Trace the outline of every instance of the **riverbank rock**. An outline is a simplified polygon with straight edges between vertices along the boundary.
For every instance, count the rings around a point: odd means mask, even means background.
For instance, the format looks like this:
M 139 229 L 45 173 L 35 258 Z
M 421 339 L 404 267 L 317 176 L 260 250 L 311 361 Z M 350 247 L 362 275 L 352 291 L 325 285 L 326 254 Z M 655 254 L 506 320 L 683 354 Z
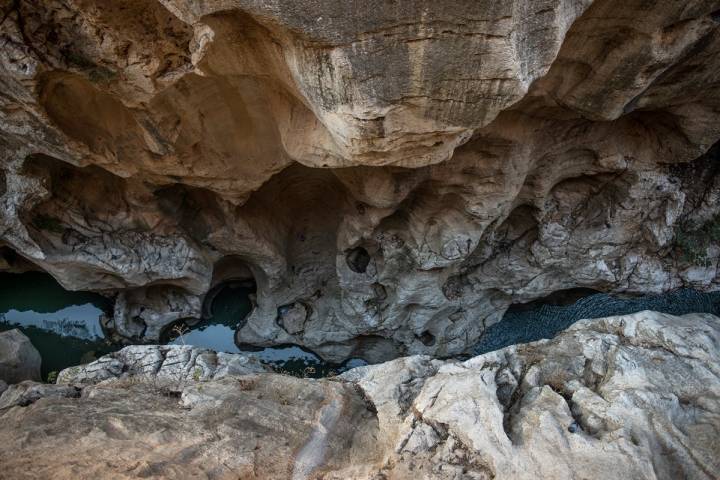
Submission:
M 237 342 L 259 346 L 299 344 L 334 362 L 379 351 L 447 357 L 466 353 L 508 307 L 576 287 L 620 294 L 659 293 L 686 286 L 709 292 L 720 290 L 720 169 L 720 0 L 416 0 L 399 3 L 376 0 L 204 0 L 4 0 L 0 2 L 0 253 L 0 268 L 16 269 L 23 261 L 49 273 L 67 288 L 115 293 L 114 315 L 106 324 L 129 342 L 158 343 L 166 328 L 213 310 L 202 301 L 217 285 L 238 280 L 256 283 L 256 307 L 238 329 Z
M 8 383 L 16 383 L 26 380 L 41 380 L 41 358 L 39 353 L 27 337 L 19 329 L 14 329 L 3 332 L 0 332 L 0 378 Z
M 24 381 L 17 384 L 11 385 L 0 395 L 0 410 L 6 409 L 15 406 L 25 407 L 37 401 L 42 398 L 77 398 L 80 394 L 80 390 L 70 386 L 41 383 L 32 381 Z
M 359 367 L 341 376 L 357 384 L 376 407 L 389 454 L 383 471 L 389 478 L 506 478 L 510 479 L 645 478 L 675 478 L 712 479 L 720 469 L 720 447 L 715 440 L 720 434 L 720 350 L 720 318 L 709 315 L 688 315 L 680 317 L 650 312 L 579 322 L 554 339 L 505 348 L 461 363 L 440 363 L 425 357 L 409 357 L 373 367 Z
M 359 367 L 333 379 L 315 380 L 263 373 L 187 382 L 178 394 L 170 394 L 140 374 L 83 386 L 80 398 L 45 397 L 30 404 L 0 410 L 0 456 L 7 478 L 141 478 L 406 479 L 523 479 L 550 478 L 715 479 L 720 467 L 720 348 L 720 318 L 705 314 L 674 316 L 643 311 L 633 315 L 581 321 L 553 339 L 510 347 L 463 361 L 438 361 L 425 356 L 408 357 L 373 366 Z
M 204 381 L 226 377 L 268 372 L 269 368 L 262 365 L 256 358 L 238 354 L 223 353 L 196 347 L 181 345 L 140 345 L 126 347 L 116 352 L 110 353 L 91 363 L 62 370 L 57 377 L 57 384 L 92 384 L 110 379 L 134 376 L 144 377 L 157 381 L 169 383 L 176 382 L 183 384 L 188 381 Z

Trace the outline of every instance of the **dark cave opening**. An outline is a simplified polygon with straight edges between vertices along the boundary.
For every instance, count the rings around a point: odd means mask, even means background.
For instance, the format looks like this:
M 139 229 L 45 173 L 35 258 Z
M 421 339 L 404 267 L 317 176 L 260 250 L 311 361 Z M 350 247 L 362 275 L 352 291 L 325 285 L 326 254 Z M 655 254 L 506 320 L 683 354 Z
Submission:
M 426 346 L 431 346 L 435 345 L 436 341 L 436 339 L 434 335 L 427 330 L 426 330 L 417 338 Z
M 370 262 L 371 258 L 367 250 L 363 247 L 356 247 L 351 249 L 346 252 L 346 261 L 348 266 L 353 272 L 358 273 L 365 273 Z
M 206 348 L 221 352 L 236 353 L 240 351 L 234 341 L 236 329 L 240 327 L 254 307 L 253 299 L 256 289 L 254 281 L 246 279 L 229 279 L 221 282 L 211 289 L 206 296 L 203 305 L 203 318 L 193 323 L 186 320 L 180 320 L 164 328 L 161 337 L 161 343 L 166 343 L 178 345 L 189 345 L 202 348 Z

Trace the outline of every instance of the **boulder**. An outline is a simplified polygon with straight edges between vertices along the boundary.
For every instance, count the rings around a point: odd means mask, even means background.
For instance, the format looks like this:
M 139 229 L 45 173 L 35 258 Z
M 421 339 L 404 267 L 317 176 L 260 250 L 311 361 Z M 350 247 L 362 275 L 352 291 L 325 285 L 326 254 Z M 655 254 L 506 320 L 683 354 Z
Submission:
M 106 355 L 91 363 L 64 369 L 58 374 L 57 383 L 82 385 L 93 384 L 109 379 L 134 376 L 169 383 L 179 383 L 204 381 L 226 377 L 266 372 L 270 370 L 259 362 L 255 357 L 214 351 L 207 349 L 182 345 L 134 345 Z
M 17 329 L 13 329 L 4 332 L 0 332 L 0 378 L 8 383 L 16 383 L 26 380 L 41 380 L 41 358 L 39 352 L 32 344 L 27 336 Z

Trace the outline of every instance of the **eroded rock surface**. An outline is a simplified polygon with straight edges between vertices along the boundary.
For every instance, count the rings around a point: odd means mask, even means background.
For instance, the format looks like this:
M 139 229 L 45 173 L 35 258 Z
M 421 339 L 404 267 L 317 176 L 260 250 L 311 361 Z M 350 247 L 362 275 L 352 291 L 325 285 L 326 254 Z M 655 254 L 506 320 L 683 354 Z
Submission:
M 720 319 L 711 315 L 688 315 L 677 317 L 647 311 L 632 315 L 581 321 L 553 340 L 510 347 L 460 363 L 441 363 L 425 357 L 404 358 L 375 367 L 359 367 L 342 376 L 358 384 L 375 405 L 392 454 L 383 470 L 390 478 L 519 478 L 715 478 L 719 465 L 716 439 L 720 433 L 718 346 L 720 339 Z
M 25 407 L 37 401 L 42 398 L 78 398 L 80 394 L 80 389 L 71 386 L 41 383 L 30 380 L 27 380 L 22 382 L 8 386 L 0 395 L 0 410 L 4 410 L 16 406 Z
M 68 288 L 98 290 L 118 295 L 112 328 L 123 337 L 157 341 L 169 324 L 200 316 L 204 295 L 226 280 L 251 279 L 257 283 L 257 306 L 238 333 L 238 341 L 258 345 L 292 343 L 309 347 L 333 362 L 374 351 L 449 356 L 466 351 L 511 303 L 531 301 L 559 290 L 579 287 L 618 293 L 660 292 L 683 286 L 718 291 L 720 246 L 720 179 L 718 167 L 720 128 L 720 0 L 661 1 L 633 0 L 476 0 L 387 2 L 224 0 L 4 0 L 0 2 L 0 234 L 3 270 L 23 270 L 29 265 L 48 271 Z
M 196 381 L 218 379 L 228 376 L 236 376 L 270 371 L 255 358 L 237 354 L 231 354 L 183 345 L 169 345 L 165 346 L 151 345 L 135 345 L 126 347 L 85 365 L 71 367 L 60 372 L 57 379 L 57 384 L 94 384 L 105 380 L 133 376 L 143 376 L 165 382 L 183 384 L 190 380 Z
M 714 479 L 720 468 L 720 348 L 720 318 L 703 313 L 678 317 L 646 311 L 632 315 L 581 321 L 552 340 L 514 346 L 462 362 L 434 360 L 426 356 L 408 357 L 373 366 L 355 368 L 335 379 L 314 380 L 264 373 L 219 378 L 186 378 L 174 394 L 156 382 L 152 375 L 132 374 L 94 384 L 78 384 L 81 395 L 60 395 L 71 386 L 47 385 L 48 396 L 0 409 L 0 458 L 6 478 L 141 478 L 406 479 L 520 479 L 553 478 Z

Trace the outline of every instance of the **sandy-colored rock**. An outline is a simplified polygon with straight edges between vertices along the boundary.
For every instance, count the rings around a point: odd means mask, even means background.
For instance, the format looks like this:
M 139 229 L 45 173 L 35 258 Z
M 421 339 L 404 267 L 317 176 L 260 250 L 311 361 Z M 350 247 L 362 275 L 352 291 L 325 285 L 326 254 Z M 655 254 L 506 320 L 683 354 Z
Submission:
M 465 352 L 510 304 L 538 299 L 559 290 L 579 287 L 618 293 L 662 292 L 680 287 L 719 290 L 719 218 L 720 60 L 719 1 L 573 0 L 418 0 L 403 2 L 332 0 L 120 0 L 0 1 L 0 245 L 69 287 L 118 293 L 113 328 L 123 337 L 156 341 L 167 325 L 200 315 L 205 294 L 238 272 L 257 283 L 257 306 L 237 334 L 238 341 L 258 345 L 299 343 L 334 361 L 377 351 L 444 356 Z
M 44 385 L 43 392 L 0 409 L 0 456 L 4 478 L 102 479 L 106 478 L 209 479 L 241 478 L 306 479 L 520 479 L 551 478 L 714 479 L 720 467 L 717 438 L 720 434 L 720 351 L 720 318 L 701 313 L 678 317 L 646 311 L 632 315 L 580 321 L 554 339 L 510 347 L 462 362 L 434 360 L 426 356 L 408 357 L 377 365 L 355 368 L 334 379 L 315 380 L 265 373 L 189 378 L 172 389 L 139 370 L 92 385 L 78 384 L 83 393 L 73 395 L 70 386 Z M 144 357 L 132 355 L 141 365 Z M 9 389 L 0 399 L 9 400 Z
M 0 332 L 0 378 L 8 383 L 18 383 L 25 380 L 40 380 L 41 358 L 39 352 L 32 344 L 27 336 L 17 329 Z
M 510 347 L 463 362 L 440 364 L 423 356 L 397 360 L 380 366 L 356 368 L 342 376 L 358 384 L 376 406 L 380 425 L 384 425 L 389 453 L 385 474 L 391 478 L 411 478 L 426 475 L 431 478 L 714 478 L 718 468 L 718 447 L 713 439 L 720 435 L 718 393 L 717 344 L 720 332 L 720 319 L 709 315 L 672 316 L 650 312 L 578 322 L 555 339 Z M 411 376 L 411 383 L 396 373 L 421 362 L 433 372 Z

